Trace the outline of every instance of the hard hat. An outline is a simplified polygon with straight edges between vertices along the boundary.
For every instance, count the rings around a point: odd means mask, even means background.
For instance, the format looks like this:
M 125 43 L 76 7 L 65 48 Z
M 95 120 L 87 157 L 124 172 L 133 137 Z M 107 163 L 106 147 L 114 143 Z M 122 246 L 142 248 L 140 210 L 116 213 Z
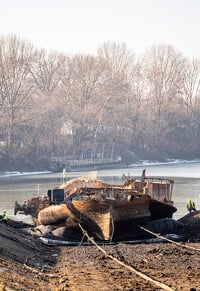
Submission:
M 6 213 L 6 210 L 2 211 L 5 213 Z

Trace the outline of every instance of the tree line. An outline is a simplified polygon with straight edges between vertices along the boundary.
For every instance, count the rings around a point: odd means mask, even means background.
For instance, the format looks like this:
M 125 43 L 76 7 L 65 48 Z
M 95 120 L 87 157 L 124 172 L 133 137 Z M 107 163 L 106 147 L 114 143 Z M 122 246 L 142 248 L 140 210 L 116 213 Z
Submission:
M 185 159 L 200 158 L 200 137 L 200 61 L 196 59 L 189 59 L 184 56 L 172 46 L 164 44 L 147 49 L 143 55 L 138 56 L 123 43 L 109 42 L 102 44 L 94 55 L 79 54 L 71 55 L 36 48 L 29 41 L 21 39 L 15 35 L 0 37 L 0 153 L 1 169 L 33 169 L 46 168 L 51 157 L 67 155 L 77 157 L 85 150 L 91 150 L 97 145 L 108 149 L 108 144 L 114 144 L 115 154 L 121 156 L 125 162 L 133 162 L 140 159 L 163 160 L 176 158 Z

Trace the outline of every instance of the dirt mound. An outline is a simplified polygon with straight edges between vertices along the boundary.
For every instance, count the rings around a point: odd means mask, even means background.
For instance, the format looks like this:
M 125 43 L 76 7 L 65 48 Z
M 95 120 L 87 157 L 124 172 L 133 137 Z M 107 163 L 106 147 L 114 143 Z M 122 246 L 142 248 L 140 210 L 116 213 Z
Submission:
M 186 215 L 180 219 L 178 220 L 181 222 L 185 224 L 195 224 L 200 223 L 200 210 L 196 211 L 190 213 Z
M 190 213 L 181 218 L 179 221 L 185 225 L 179 233 L 183 236 L 185 240 L 196 242 L 196 241 L 200 241 L 200 211 L 197 211 Z
M 85 246 L 81 245 L 74 247 L 50 247 L 40 243 L 38 237 L 32 236 L 22 232 L 21 227 L 23 228 L 27 225 L 20 223 L 9 221 L 7 225 L 0 223 L 0 290 L 26 290 L 57 291 L 62 290 L 75 291 L 84 290 L 93 291 L 97 289 L 108 291 L 118 291 L 122 290 L 126 291 L 135 290 L 141 291 L 145 290 L 150 291 L 157 291 L 162 289 L 113 261 L 103 254 L 94 246 Z M 169 243 L 143 244 L 137 244 L 133 245 L 129 244 L 117 243 L 119 244 L 107 245 L 102 246 L 106 252 L 128 265 L 142 272 L 152 278 L 170 287 L 174 290 L 199 290 L 200 283 L 199 270 L 199 251 L 189 249 Z M 190 219 L 196 223 L 197 213 L 187 217 L 188 224 Z M 184 244 L 187 245 L 200 249 L 200 243 Z
M 48 282 L 48 276 L 45 275 L 45 272 L 50 270 L 51 266 L 55 264 L 56 257 L 52 257 L 52 255 L 56 249 L 52 249 L 48 247 L 41 245 L 35 237 L 28 235 L 22 232 L 21 228 L 27 227 L 27 225 L 23 223 L 9 220 L 8 224 L 0 223 L 0 290 L 7 290 L 6 287 L 8 287 L 14 290 L 46 290 L 45 287 Z

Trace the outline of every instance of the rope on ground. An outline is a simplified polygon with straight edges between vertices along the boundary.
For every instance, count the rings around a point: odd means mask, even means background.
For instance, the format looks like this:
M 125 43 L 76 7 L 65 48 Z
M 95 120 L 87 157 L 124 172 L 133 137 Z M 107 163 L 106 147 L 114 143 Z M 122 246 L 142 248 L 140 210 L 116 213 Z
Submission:
M 127 265 L 111 255 L 110 255 L 102 248 L 98 245 L 96 243 L 87 233 L 79 223 L 79 226 L 81 229 L 83 233 L 88 239 L 91 243 L 95 245 L 104 255 L 114 261 L 120 265 L 124 267 L 132 272 L 136 273 L 137 275 L 146 280 L 156 285 L 164 290 L 170 291 L 174 291 L 173 289 L 166 285 L 156 280 L 155 280 L 141 272 L 135 269 L 135 268 L 128 265 Z
M 155 233 L 139 225 L 137 225 L 139 228 L 157 237 L 157 238 L 161 238 L 165 240 L 170 242 L 171 243 L 175 244 L 181 247 L 197 251 L 200 251 L 200 249 L 198 248 L 197 248 L 183 244 L 172 240 L 161 235 L 157 233 Z
M 36 269 L 31 267 L 26 264 L 24 264 L 23 267 L 40 276 L 45 276 L 51 278 L 59 278 L 62 277 L 54 274 L 43 272 L 41 272 Z
M 28 259 L 30 258 L 26 257 L 25 260 L 25 261 L 23 265 L 23 267 L 29 270 L 34 273 L 35 273 L 40 276 L 44 276 L 52 278 L 60 278 L 60 276 L 57 276 L 57 275 L 45 272 L 40 272 L 39 270 L 27 265 Z

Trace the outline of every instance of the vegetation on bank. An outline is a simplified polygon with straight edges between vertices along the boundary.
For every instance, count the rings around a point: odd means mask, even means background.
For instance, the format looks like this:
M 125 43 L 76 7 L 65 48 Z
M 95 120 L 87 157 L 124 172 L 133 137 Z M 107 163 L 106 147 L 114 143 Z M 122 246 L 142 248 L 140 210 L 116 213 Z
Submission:
M 0 170 L 7 170 L 46 169 L 51 156 L 67 155 L 71 157 L 79 157 L 84 154 L 91 153 L 98 148 L 100 153 L 110 152 L 121 157 L 125 163 L 131 163 L 139 159 L 162 160 L 169 158 L 191 159 L 200 158 L 199 148 L 200 144 L 200 61 L 196 59 L 187 59 L 173 47 L 168 45 L 160 45 L 149 48 L 144 55 L 138 57 L 122 43 L 110 42 L 102 44 L 97 50 L 96 55 L 88 55 L 80 54 L 74 55 L 62 54 L 58 52 L 47 52 L 42 49 L 37 49 L 29 42 L 12 35 L 0 38 L 0 163 Z

